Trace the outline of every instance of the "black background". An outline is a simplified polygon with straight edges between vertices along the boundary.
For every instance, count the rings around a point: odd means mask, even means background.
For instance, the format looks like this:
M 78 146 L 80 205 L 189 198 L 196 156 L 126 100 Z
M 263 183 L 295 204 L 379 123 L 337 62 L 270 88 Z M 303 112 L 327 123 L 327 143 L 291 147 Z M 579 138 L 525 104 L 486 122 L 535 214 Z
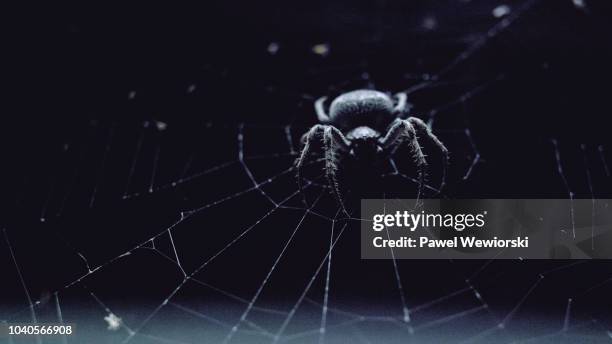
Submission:
M 34 300 L 59 290 L 77 303 L 89 304 L 88 290 L 119 306 L 128 299 L 157 306 L 182 278 L 177 270 L 149 256 L 134 255 L 128 262 L 113 263 L 69 289 L 63 287 L 86 272 L 75 252 L 83 253 L 92 267 L 104 264 L 173 224 L 181 210 L 196 208 L 250 187 L 240 166 L 179 187 L 170 187 L 147 195 L 156 148 L 161 158 L 155 185 L 166 185 L 176 179 L 191 154 L 198 156 L 188 175 L 218 165 L 236 156 L 236 130 L 244 122 L 247 147 L 253 153 L 286 152 L 283 127 L 290 124 L 295 139 L 313 123 L 312 99 L 366 86 L 393 92 L 421 83 L 423 75 L 436 75 L 499 21 L 490 14 L 497 3 L 482 1 L 401 2 L 397 1 L 322 1 L 294 2 L 209 1 L 199 6 L 128 6 L 113 8 L 77 5 L 38 9 L 13 26 L 10 34 L 17 42 L 17 63 L 10 66 L 17 72 L 9 96 L 19 104 L 5 112 L 2 175 L 2 221 Z M 429 110 L 441 107 L 434 127 L 453 155 L 446 197 L 469 198 L 566 198 L 569 192 L 557 170 L 552 139 L 557 139 L 569 188 L 578 198 L 609 197 L 612 189 L 597 148 L 608 149 L 611 68 L 610 9 L 606 1 L 589 1 L 586 9 L 576 8 L 571 1 L 536 1 L 509 26 L 439 78 L 450 83 L 413 93 L 414 114 L 427 120 Z M 223 242 L 260 217 L 270 205 L 252 193 L 221 205 L 228 208 L 200 215 L 187 222 L 174 240 L 185 254 L 184 268 L 191 271 L 219 246 L 210 243 L 210 233 L 201 229 L 215 226 L 214 242 Z M 334 278 L 339 303 L 398 305 L 390 262 L 358 262 L 358 235 L 354 232 L 337 253 L 340 270 Z M 268 227 L 283 235 L 273 242 L 250 240 L 233 253 L 233 258 L 216 265 L 207 277 L 249 299 L 300 216 L 300 211 L 275 216 Z M 568 262 L 495 262 L 480 281 L 492 307 L 501 314 L 511 309 L 540 274 Z M 576 295 L 610 276 L 608 262 L 586 262 L 552 279 L 532 301 L 530 310 L 563 318 L 567 298 Z M 484 262 L 401 262 L 415 304 L 465 285 L 464 278 Z M 327 237 L 311 234 L 294 248 L 296 264 L 281 270 L 267 297 L 271 300 L 292 301 L 305 283 L 301 277 L 320 261 L 297 258 L 324 253 Z M 23 292 L 4 240 L 0 268 L 8 283 L 3 283 L 2 304 L 24 306 Z M 292 157 L 250 164 L 259 182 L 290 167 Z M 600 294 L 589 294 L 578 308 L 586 317 L 609 317 Z M 123 197 L 136 143 L 140 134 L 147 133 L 129 193 L 141 193 L 127 200 Z M 266 190 L 278 200 L 296 188 L 292 175 Z M 463 131 L 468 127 L 482 159 L 467 180 L 463 178 L 475 154 Z M 445 107 L 479 85 L 487 86 L 473 98 Z M 311 47 L 325 42 L 330 46 L 327 57 L 312 53 Z M 336 205 L 325 195 L 320 212 L 334 214 Z M 185 287 L 184 298 L 198 298 L 202 290 Z M 428 16 L 437 20 L 432 31 L 421 24 Z M 392 184 L 385 192 L 410 197 Z M 272 41 L 280 45 L 276 55 L 266 51 Z M 155 121 L 168 124 L 167 131 L 155 130 Z M 514 11 L 526 2 L 511 2 Z M 262 262 L 259 268 L 250 265 L 250 259 Z M 329 225 L 312 222 L 308 229 Z

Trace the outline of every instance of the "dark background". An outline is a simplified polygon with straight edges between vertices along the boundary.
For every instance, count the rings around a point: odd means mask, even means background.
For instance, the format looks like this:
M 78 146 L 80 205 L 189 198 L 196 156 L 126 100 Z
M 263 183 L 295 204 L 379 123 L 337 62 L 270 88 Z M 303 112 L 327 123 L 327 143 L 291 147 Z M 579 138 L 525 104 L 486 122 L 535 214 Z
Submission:
M 312 104 L 317 97 L 364 87 L 396 92 L 424 82 L 430 86 L 410 95 L 415 115 L 427 120 L 436 108 L 434 130 L 448 146 L 452 155 L 448 185 L 441 197 L 466 198 L 567 198 L 570 191 L 578 198 L 609 198 L 612 188 L 604 163 L 610 161 L 609 86 L 612 75 L 611 7 L 604 1 L 589 1 L 584 9 L 568 1 L 509 2 L 512 12 L 526 7 L 508 28 L 488 38 L 462 62 L 452 64 L 460 54 L 476 44 L 499 19 L 490 14 L 499 3 L 487 1 L 324 1 L 294 2 L 209 1 L 200 6 L 128 6 L 117 8 L 75 5 L 41 9 L 24 17 L 9 33 L 17 43 L 17 63 L 10 65 L 16 76 L 7 99 L 18 104 L 6 112 L 2 132 L 2 222 L 33 300 L 43 299 L 40 313 L 49 312 L 48 296 L 56 293 L 76 307 L 92 309 L 93 318 L 106 313 L 88 292 L 94 293 L 136 325 L 181 282 L 180 270 L 148 249 L 131 249 L 158 234 L 156 249 L 173 256 L 166 229 L 179 219 L 180 211 L 205 206 L 253 186 L 237 160 L 237 131 L 244 126 L 246 156 L 291 152 L 283 128 L 289 124 L 294 142 L 315 122 Z M 541 273 L 567 266 L 570 262 L 454 262 L 403 261 L 399 263 L 408 304 L 419 304 L 472 284 L 482 293 L 492 316 L 477 320 L 485 328 L 493 326 L 517 305 Z M 562 326 L 568 298 L 584 294 L 574 306 L 582 320 L 598 322 L 591 330 L 601 336 L 610 325 L 608 287 L 587 291 L 610 277 L 607 260 L 573 265 L 546 279 L 525 304 L 520 303 L 517 327 L 536 313 Z M 197 277 L 250 300 L 304 210 L 280 209 L 255 228 L 264 227 Z M 186 271 L 193 271 L 221 246 L 270 210 L 271 204 L 255 190 L 206 209 L 178 226 L 173 238 Z M 360 308 L 371 306 L 393 316 L 401 315 L 391 261 L 359 261 L 357 223 L 351 220 L 335 256 L 331 304 Z M 263 303 L 291 305 L 326 252 L 331 221 L 310 216 L 263 297 Z M 279 179 L 262 190 L 278 202 L 297 189 L 292 173 L 279 174 L 292 165 L 293 156 L 247 162 L 258 183 L 278 174 Z M 13 312 L 28 306 L 5 240 L 1 242 L 0 270 L 5 278 L 2 286 L 0 319 L 13 319 Z M 216 295 L 188 283 L 177 298 L 188 304 L 225 301 Z M 413 184 L 393 179 L 382 184 L 386 195 L 413 197 Z M 170 183 L 229 161 L 235 165 L 176 186 Z M 332 198 L 325 195 L 314 210 L 332 217 L 337 208 Z M 470 295 L 441 305 L 445 311 L 478 301 Z M 566 186 L 558 170 L 552 138 L 557 140 Z M 64 287 L 87 272 L 88 267 L 105 266 L 73 286 Z M 325 43 L 330 48 L 326 57 L 313 53 L 311 47 Z M 436 185 L 440 166 L 433 161 L 430 182 Z M 321 297 L 323 281 L 318 277 L 313 298 Z M 483 159 L 466 175 L 477 152 Z M 126 251 L 133 252 L 129 259 L 112 260 Z M 426 79 L 444 70 L 437 84 Z M 273 41 L 280 48 L 274 55 L 267 50 Z M 447 315 L 442 311 L 428 315 L 435 320 Z M 135 161 L 135 151 L 141 137 L 142 145 Z M 292 206 L 303 207 L 298 199 L 292 199 Z M 311 196 L 322 194 L 316 186 Z M 132 313 L 131 304 L 142 308 Z

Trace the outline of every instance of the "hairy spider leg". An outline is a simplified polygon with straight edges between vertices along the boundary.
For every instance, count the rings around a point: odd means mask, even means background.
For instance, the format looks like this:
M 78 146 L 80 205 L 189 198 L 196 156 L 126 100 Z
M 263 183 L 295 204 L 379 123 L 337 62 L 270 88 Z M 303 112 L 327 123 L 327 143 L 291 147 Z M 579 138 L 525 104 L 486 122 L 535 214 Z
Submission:
M 343 211 L 347 217 L 350 217 L 343 202 L 339 188 L 339 184 L 337 180 L 336 171 L 338 169 L 335 143 L 340 147 L 343 144 L 336 142 L 335 136 L 341 135 L 344 139 L 344 135 L 338 130 L 331 126 L 327 126 L 325 129 L 324 138 L 326 173 L 329 183 Z M 340 149 L 344 150 L 348 149 L 348 146 Z M 334 129 L 338 132 L 333 135 Z M 341 138 L 340 142 L 342 142 Z
M 425 171 L 427 164 L 425 157 L 419 143 L 418 142 L 415 129 L 411 123 L 407 120 L 403 120 L 398 118 L 393 123 L 389 129 L 385 137 L 380 140 L 380 144 L 387 155 L 393 155 L 402 143 L 408 142 L 413 154 L 413 158 L 416 163 L 418 171 L 418 177 L 419 183 L 417 197 L 418 200 L 422 194 L 424 183 Z
M 312 140 L 324 130 L 324 125 L 315 125 L 303 136 L 302 140 L 304 145 L 300 155 L 296 161 L 295 164 L 297 172 L 297 178 L 298 186 L 299 190 L 302 195 L 305 205 L 307 205 L 307 201 L 303 192 L 303 188 L 302 168 L 307 156 L 310 152 Z
M 299 157 L 296 161 L 296 165 L 298 184 L 299 189 L 305 204 L 308 204 L 303 190 L 302 167 L 309 154 L 312 146 L 312 141 L 318 137 L 323 136 L 324 150 L 325 150 L 326 174 L 331 187 L 342 208 L 343 212 L 348 216 L 346 209 L 342 200 L 336 175 L 337 166 L 336 151 L 338 149 L 347 152 L 350 148 L 350 143 L 342 133 L 336 128 L 332 126 L 317 124 L 310 129 L 303 137 L 304 146 Z
M 431 130 L 421 119 L 414 117 L 410 117 L 406 120 L 408 120 L 416 130 L 417 136 L 421 136 L 426 137 L 438 147 L 441 151 L 443 156 L 442 167 L 442 174 L 441 181 L 440 185 L 438 189 L 440 193 L 445 186 L 446 180 L 447 168 L 450 162 L 448 149 L 444 145 Z
M 329 123 L 330 119 L 324 108 L 324 102 L 326 101 L 327 97 L 323 96 L 323 97 L 318 98 L 315 103 L 315 109 L 319 122 L 324 123 Z
M 405 92 L 401 92 L 394 95 L 397 99 L 397 104 L 394 109 L 395 114 L 400 114 L 407 113 L 408 106 L 407 105 L 407 95 Z

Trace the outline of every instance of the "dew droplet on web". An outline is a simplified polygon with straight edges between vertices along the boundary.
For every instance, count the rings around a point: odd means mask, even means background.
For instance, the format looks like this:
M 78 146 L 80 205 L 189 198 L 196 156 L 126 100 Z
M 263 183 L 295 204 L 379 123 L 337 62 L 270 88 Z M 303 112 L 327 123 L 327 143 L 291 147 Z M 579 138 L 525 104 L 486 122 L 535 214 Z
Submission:
M 505 5 L 500 5 L 493 9 L 492 14 L 495 18 L 499 18 L 503 17 L 507 15 L 511 12 L 511 10 L 509 6 L 504 4 Z
M 330 50 L 330 48 L 329 44 L 325 43 L 319 43 L 321 44 L 317 44 L 312 47 L 312 52 L 316 54 L 324 57 L 328 55 Z
M 572 0 L 572 2 L 575 7 L 579 9 L 583 9 L 586 8 L 586 4 L 585 4 L 584 0 Z
M 280 45 L 276 42 L 270 42 L 267 48 L 268 53 L 272 55 L 275 55 L 279 50 L 280 49 Z
M 424 29 L 429 30 L 429 31 L 434 30 L 438 27 L 438 23 L 435 17 L 431 16 L 428 16 L 424 18 L 422 24 L 421 24 Z
M 155 121 L 156 128 L 160 131 L 165 131 L 163 130 L 167 129 L 167 123 L 160 121 Z
M 104 317 L 104 319 L 107 323 L 108 324 L 107 329 L 111 331 L 115 331 L 119 329 L 121 326 L 121 318 L 117 317 L 114 313 L 109 313 L 108 315 Z

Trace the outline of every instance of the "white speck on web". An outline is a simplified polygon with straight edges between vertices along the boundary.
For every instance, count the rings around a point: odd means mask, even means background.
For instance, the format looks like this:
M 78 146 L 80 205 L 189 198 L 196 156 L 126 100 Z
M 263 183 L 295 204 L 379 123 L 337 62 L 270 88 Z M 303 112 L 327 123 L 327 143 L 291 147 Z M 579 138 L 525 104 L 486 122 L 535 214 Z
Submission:
M 330 48 L 329 44 L 325 43 L 319 43 L 321 44 L 317 44 L 312 47 L 312 52 L 318 55 L 322 56 L 326 56 L 329 54 Z
M 163 130 L 167 129 L 167 123 L 160 121 L 156 121 L 155 124 L 156 124 L 156 128 L 160 131 L 165 131 Z
M 572 2 L 575 7 L 579 9 L 583 9 L 586 8 L 586 4 L 585 4 L 584 0 L 572 0 Z
M 422 23 L 422 27 L 427 30 L 434 30 L 437 28 L 438 24 L 438 23 L 435 17 L 429 16 L 428 16 L 424 18 Z
M 511 11 L 510 7 L 507 5 L 500 5 L 493 9 L 492 14 L 495 18 L 500 18 L 509 14 Z
M 275 55 L 278 51 L 280 47 L 280 45 L 276 42 L 270 42 L 267 48 L 268 53 L 272 55 Z
M 134 99 L 136 95 L 136 91 L 130 91 L 128 94 L 128 99 L 132 100 L 133 99 Z
M 104 319 L 107 323 L 108 324 L 107 329 L 111 331 L 115 331 L 119 329 L 121 326 L 122 320 L 114 314 L 113 313 L 109 313 L 108 315 L 104 317 Z

